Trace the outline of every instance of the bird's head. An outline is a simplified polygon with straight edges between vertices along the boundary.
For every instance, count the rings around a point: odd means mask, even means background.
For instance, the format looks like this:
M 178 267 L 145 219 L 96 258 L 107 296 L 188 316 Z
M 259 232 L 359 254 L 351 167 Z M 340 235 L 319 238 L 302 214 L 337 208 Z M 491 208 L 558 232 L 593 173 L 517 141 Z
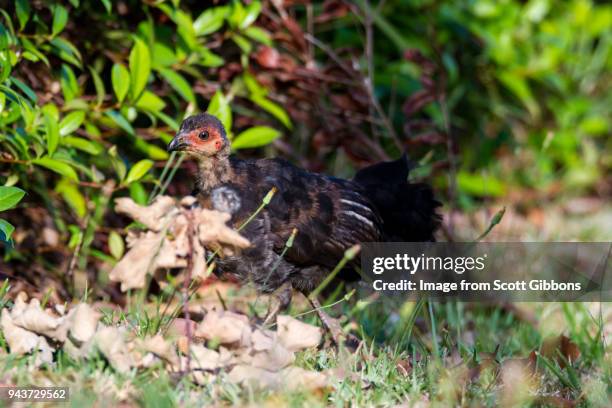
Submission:
M 223 125 L 215 116 L 206 113 L 202 113 L 187 118 L 183 121 L 178 132 L 168 146 L 168 152 L 181 151 L 196 157 L 197 158 L 204 158 L 228 155 L 230 150 L 230 144 Z

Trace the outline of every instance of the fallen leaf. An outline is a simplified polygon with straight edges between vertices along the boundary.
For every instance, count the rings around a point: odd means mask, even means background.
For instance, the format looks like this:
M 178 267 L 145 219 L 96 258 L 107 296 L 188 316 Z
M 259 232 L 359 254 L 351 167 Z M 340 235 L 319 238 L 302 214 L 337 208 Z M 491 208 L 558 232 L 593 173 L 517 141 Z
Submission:
M 141 235 L 134 243 L 132 247 L 118 263 L 114 266 L 109 275 L 110 281 L 121 282 L 121 290 L 126 291 L 130 289 L 139 289 L 144 287 L 147 273 L 154 273 L 154 263 L 152 259 L 159 250 L 164 237 L 162 233 L 149 232 Z
M 18 298 L 11 313 L 11 318 L 14 324 L 26 330 L 50 337 L 59 326 L 61 322 L 59 318 L 53 317 L 42 310 L 38 299 L 31 299 L 30 303 L 26 305 L 22 304 Z
M 280 343 L 289 351 L 297 351 L 312 347 L 316 347 L 320 344 L 322 333 L 321 329 L 312 325 L 304 323 L 290 316 L 284 315 L 279 315 L 277 318 L 277 327 L 278 325 L 277 335 Z
M 251 362 L 252 366 L 265 369 L 269 371 L 278 371 L 290 365 L 295 361 L 295 357 L 294 353 L 288 350 L 282 345 L 278 341 L 274 341 L 271 347 L 265 350 L 257 352 L 253 355 Z
M 202 244 L 213 243 L 225 244 L 241 248 L 245 248 L 249 246 L 250 242 L 236 231 L 226 225 L 226 222 L 230 220 L 231 215 L 227 213 L 199 208 L 194 211 L 194 219 L 196 223 L 198 232 L 198 238 Z
M 191 354 L 191 369 L 212 370 L 225 366 L 231 359 L 231 355 L 227 350 L 223 348 L 218 352 L 207 348 L 201 345 L 192 344 L 190 348 Z
M 196 330 L 195 335 L 210 340 L 215 340 L 222 344 L 237 344 L 244 347 L 250 345 L 251 337 L 251 329 L 246 316 L 227 311 L 216 311 L 214 310 L 207 313 L 202 321 Z
M 160 231 L 163 226 L 162 219 L 168 217 L 172 210 L 176 205 L 175 201 L 172 197 L 166 196 L 158 196 L 150 206 L 141 206 L 134 202 L 131 198 L 125 197 L 115 199 L 115 211 L 118 213 L 124 214 L 146 226 L 149 230 L 156 231 Z
M 72 340 L 80 345 L 90 340 L 94 336 L 101 314 L 93 309 L 92 307 L 85 303 L 81 303 L 76 306 L 70 320 L 73 321 L 72 322 L 69 332 Z
M 109 362 L 113 368 L 120 372 L 125 373 L 129 371 L 134 364 L 132 357 L 128 351 L 124 336 L 124 331 L 114 327 L 104 327 L 97 331 L 93 339 L 95 345 Z
M 285 379 L 284 384 L 288 390 L 301 390 L 312 391 L 328 387 L 330 385 L 328 377 L 324 374 L 320 372 L 308 370 L 298 367 L 293 366 L 285 369 L 281 372 L 283 378 Z
M 34 352 L 40 353 L 41 360 L 48 363 L 52 362 L 52 355 L 53 349 L 50 347 L 45 338 L 14 324 L 8 309 L 3 309 L 0 323 L 4 337 L 9 347 L 11 353 L 18 355 L 23 355 Z
M 154 354 L 167 362 L 172 365 L 179 365 L 179 359 L 176 350 L 173 345 L 166 341 L 162 336 L 158 334 L 152 337 L 148 338 L 141 342 L 142 348 L 147 351 Z

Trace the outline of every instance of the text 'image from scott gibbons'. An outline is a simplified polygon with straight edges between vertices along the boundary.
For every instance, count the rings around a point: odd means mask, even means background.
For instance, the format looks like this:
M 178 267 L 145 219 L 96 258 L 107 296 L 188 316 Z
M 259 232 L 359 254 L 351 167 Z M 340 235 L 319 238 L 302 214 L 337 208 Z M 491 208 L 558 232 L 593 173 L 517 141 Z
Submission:
M 369 243 L 364 245 L 362 253 L 363 289 L 408 297 L 422 295 L 471 301 L 501 300 L 511 301 L 612 301 L 612 289 L 609 260 L 611 245 L 607 243 L 576 243 L 572 242 L 546 243 L 529 242 L 523 243 L 402 243 Z

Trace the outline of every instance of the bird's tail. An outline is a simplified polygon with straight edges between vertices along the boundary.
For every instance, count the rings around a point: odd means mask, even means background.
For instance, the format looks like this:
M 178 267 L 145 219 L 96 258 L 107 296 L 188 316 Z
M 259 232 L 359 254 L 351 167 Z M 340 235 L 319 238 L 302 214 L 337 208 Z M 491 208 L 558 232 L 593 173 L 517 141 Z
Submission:
M 365 168 L 356 173 L 353 181 L 364 187 L 365 194 L 376 207 L 383 221 L 383 227 L 386 241 L 404 241 L 408 242 L 425 241 L 435 241 L 434 234 L 440 224 L 441 219 L 436 209 L 441 205 L 434 197 L 431 187 L 423 183 L 409 183 L 407 179 L 412 165 L 405 153 L 399 160 L 379 163 Z

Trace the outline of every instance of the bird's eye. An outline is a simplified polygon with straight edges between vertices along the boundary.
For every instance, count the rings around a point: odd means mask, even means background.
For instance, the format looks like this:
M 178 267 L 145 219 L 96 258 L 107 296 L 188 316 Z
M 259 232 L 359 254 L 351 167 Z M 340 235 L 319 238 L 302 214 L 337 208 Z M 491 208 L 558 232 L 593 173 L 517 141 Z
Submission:
M 200 140 L 208 140 L 209 138 L 209 132 L 207 131 L 201 131 L 198 136 Z

